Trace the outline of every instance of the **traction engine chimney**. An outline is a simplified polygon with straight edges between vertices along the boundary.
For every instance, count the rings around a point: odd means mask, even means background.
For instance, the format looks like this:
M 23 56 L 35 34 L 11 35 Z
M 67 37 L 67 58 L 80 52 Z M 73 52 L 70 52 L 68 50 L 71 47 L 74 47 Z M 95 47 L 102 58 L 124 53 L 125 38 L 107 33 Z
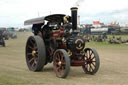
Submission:
M 71 14 L 72 24 L 72 28 L 73 30 L 77 30 L 77 12 L 78 8 L 76 7 L 72 7 L 71 10 Z

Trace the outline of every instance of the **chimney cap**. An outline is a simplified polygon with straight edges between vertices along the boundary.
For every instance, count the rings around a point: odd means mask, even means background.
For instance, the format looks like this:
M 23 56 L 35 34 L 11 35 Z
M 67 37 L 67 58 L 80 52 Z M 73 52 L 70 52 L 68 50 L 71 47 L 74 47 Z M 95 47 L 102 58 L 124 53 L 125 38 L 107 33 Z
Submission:
M 78 8 L 76 7 L 71 7 L 72 12 L 73 11 L 78 10 Z

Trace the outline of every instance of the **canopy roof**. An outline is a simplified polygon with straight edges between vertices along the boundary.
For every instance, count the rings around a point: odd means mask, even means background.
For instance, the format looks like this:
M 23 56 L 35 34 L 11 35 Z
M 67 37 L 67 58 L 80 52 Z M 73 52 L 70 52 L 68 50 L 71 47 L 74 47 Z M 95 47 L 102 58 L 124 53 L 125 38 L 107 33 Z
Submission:
M 43 16 L 45 17 L 40 17 L 32 19 L 26 20 L 24 23 L 24 25 L 39 24 L 44 23 L 45 20 L 51 22 L 63 22 L 63 17 L 67 15 L 64 14 L 52 14 L 54 15 Z M 70 20 L 69 20 L 70 22 L 72 21 Z M 71 20 L 71 17 L 70 18 Z

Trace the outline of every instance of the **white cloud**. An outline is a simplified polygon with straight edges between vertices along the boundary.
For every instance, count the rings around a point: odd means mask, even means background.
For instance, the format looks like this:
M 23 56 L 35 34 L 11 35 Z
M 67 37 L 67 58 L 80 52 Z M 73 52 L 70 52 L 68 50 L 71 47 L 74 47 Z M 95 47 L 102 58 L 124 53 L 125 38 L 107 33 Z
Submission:
M 52 13 L 52 14 L 57 13 L 64 13 L 70 15 L 70 7 L 72 7 L 78 0 L 0 0 L 0 26 L 8 26 L 8 24 L 12 26 L 22 26 L 24 21 L 25 20 L 31 18 L 38 17 L 38 11 L 41 17 L 42 16 Z M 90 21 L 90 22 L 94 20 L 99 20 L 99 19 L 106 22 L 111 20 L 114 19 L 124 21 L 128 21 L 124 19 L 127 17 L 128 17 L 127 15 L 128 13 L 124 12 L 120 14 L 118 13 L 112 14 L 112 12 L 116 10 L 120 10 L 128 8 L 127 2 L 128 2 L 127 0 L 79 0 L 83 2 L 81 2 L 78 12 L 81 17 L 81 21 L 82 23 Z
M 88 12 L 96 13 L 106 11 L 117 10 L 121 9 L 128 8 L 127 2 L 128 2 L 127 0 L 85 0 L 84 4 L 82 4 L 81 9 L 81 11 L 85 11 L 84 10 Z

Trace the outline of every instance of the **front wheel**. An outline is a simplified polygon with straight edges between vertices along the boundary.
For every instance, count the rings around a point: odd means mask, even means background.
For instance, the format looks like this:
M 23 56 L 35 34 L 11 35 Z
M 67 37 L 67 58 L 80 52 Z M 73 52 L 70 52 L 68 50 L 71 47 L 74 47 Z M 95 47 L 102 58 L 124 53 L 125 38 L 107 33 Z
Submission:
M 84 55 L 85 65 L 82 66 L 83 69 L 85 73 L 90 74 L 94 74 L 98 71 L 100 64 L 99 56 L 95 49 L 93 48 L 86 48 L 84 51 Z
M 56 76 L 60 78 L 64 78 L 67 77 L 68 74 L 70 70 L 70 59 L 67 53 L 64 49 L 59 49 L 55 51 L 53 58 L 53 64 L 54 70 L 56 74 Z

